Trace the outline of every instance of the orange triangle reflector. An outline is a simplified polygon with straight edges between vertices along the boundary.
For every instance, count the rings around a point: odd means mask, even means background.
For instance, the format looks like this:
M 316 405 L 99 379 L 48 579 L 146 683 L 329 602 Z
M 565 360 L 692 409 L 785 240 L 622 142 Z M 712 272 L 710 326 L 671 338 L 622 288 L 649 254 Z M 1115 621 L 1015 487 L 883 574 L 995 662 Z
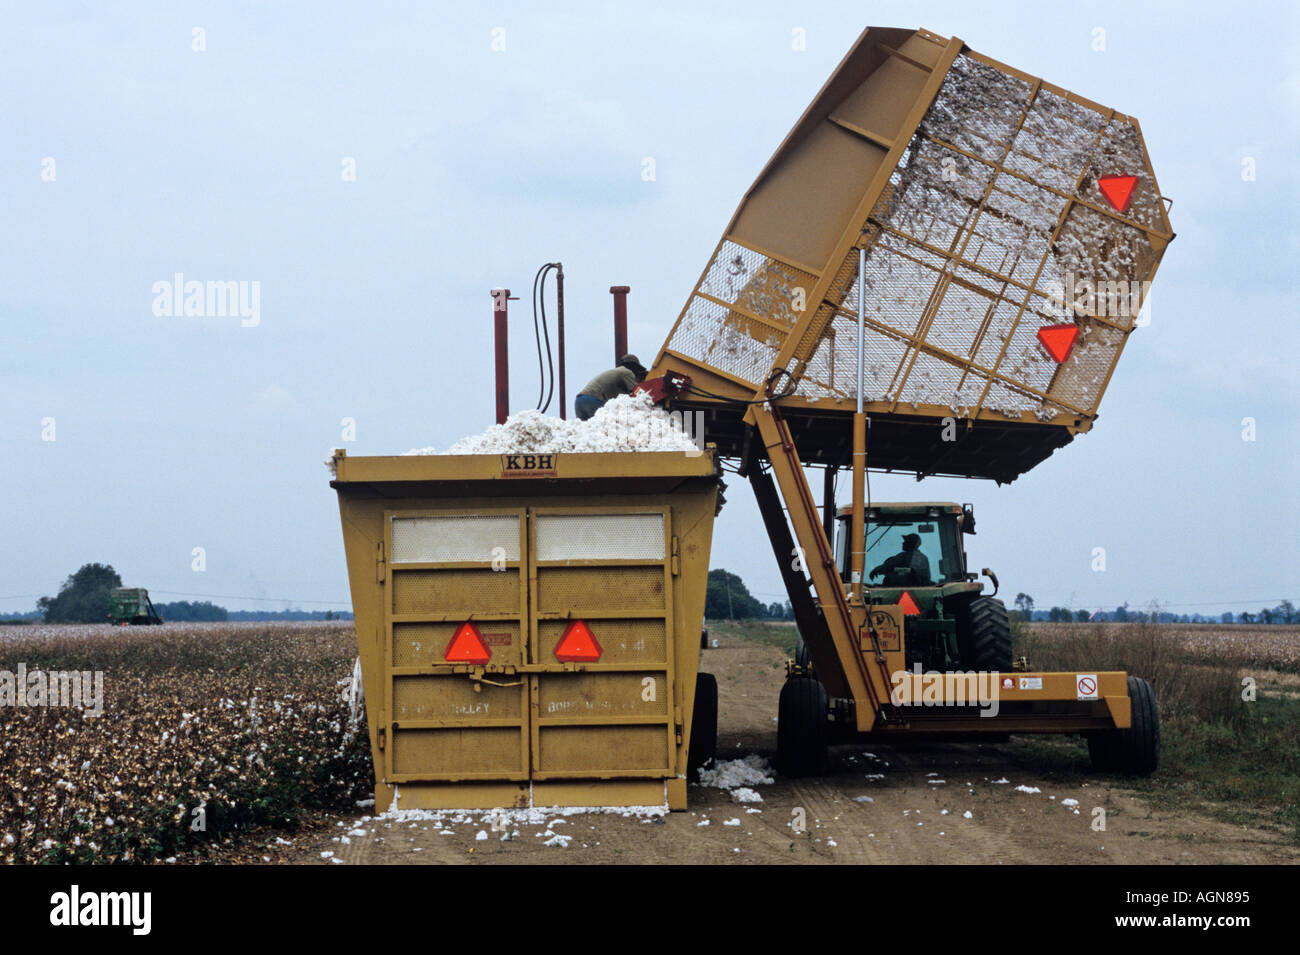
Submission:
M 586 624 L 579 620 L 571 623 L 557 644 L 554 652 L 557 659 L 563 662 L 596 662 L 604 651 Z
M 920 615 L 920 610 L 914 599 L 911 597 L 910 593 L 905 591 L 901 596 L 899 600 L 899 604 L 905 616 L 910 615 Z
M 466 622 L 459 627 L 450 642 L 444 655 L 445 660 L 452 663 L 464 663 L 481 665 L 489 662 L 491 653 L 476 625 L 471 622 Z
M 1126 211 L 1137 181 L 1137 176 L 1112 175 L 1100 177 L 1098 181 L 1098 187 L 1110 204 L 1118 211 L 1122 213 Z
M 1063 324 L 1065 325 L 1047 326 L 1041 327 L 1037 333 L 1037 337 L 1051 356 L 1058 364 L 1065 361 L 1078 337 L 1080 329 L 1076 324 Z

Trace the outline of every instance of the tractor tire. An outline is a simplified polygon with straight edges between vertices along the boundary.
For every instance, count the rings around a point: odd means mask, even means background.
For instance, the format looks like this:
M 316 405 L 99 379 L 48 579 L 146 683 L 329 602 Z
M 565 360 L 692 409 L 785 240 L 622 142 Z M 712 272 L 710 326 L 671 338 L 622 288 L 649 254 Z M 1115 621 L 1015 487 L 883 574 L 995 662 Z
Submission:
M 717 735 L 718 691 L 716 677 L 708 673 L 697 673 L 693 713 L 688 752 L 688 779 L 693 778 L 699 769 L 716 757 Z
M 1158 710 L 1153 690 L 1146 680 L 1131 676 L 1126 683 L 1131 706 L 1131 724 L 1129 728 L 1097 732 L 1088 737 L 1090 757 L 1094 768 L 1099 771 L 1117 773 L 1127 776 L 1149 776 L 1158 768 L 1160 749 L 1160 731 Z
M 967 667 L 978 671 L 1006 673 L 1013 669 L 1012 650 L 1009 615 L 1002 601 L 991 597 L 979 597 L 972 601 L 969 608 L 969 628 L 972 659 Z
M 778 712 L 778 766 L 782 773 L 792 777 L 824 774 L 827 770 L 830 729 L 828 718 L 828 699 L 824 687 L 814 678 L 800 676 L 787 679 L 780 693 Z

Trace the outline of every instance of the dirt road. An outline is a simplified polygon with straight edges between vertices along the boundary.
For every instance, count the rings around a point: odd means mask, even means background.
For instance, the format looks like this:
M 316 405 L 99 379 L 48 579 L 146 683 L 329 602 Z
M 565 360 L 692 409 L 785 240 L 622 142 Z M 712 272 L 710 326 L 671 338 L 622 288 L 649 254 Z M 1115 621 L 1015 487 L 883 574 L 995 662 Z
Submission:
M 336 817 L 284 844 L 268 849 L 267 861 L 324 864 L 558 863 L 1048 863 L 1247 863 L 1300 861 L 1300 851 L 1267 832 L 1226 824 L 1192 812 L 1156 812 L 1117 782 L 1093 774 L 1063 746 L 1060 757 L 1048 758 L 1013 744 L 850 745 L 834 748 L 830 773 L 821 778 L 789 780 L 776 776 L 771 784 L 751 786 L 763 801 L 741 804 L 727 790 L 692 785 L 689 811 L 645 818 L 608 814 L 514 820 L 495 831 L 482 814 L 444 814 L 442 818 Z M 704 655 L 703 668 L 719 676 L 719 761 L 755 754 L 774 759 L 777 698 L 784 675 L 784 653 L 770 646 L 724 637 Z M 1105 831 L 1093 829 L 1097 808 L 1105 810 Z

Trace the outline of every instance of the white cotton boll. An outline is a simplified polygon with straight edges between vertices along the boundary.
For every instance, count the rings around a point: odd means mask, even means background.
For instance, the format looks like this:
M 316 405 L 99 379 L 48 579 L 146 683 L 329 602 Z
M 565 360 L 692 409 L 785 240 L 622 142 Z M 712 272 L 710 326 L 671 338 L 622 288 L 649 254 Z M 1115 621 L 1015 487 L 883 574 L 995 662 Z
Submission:
M 589 421 L 567 420 L 545 415 L 535 410 L 522 411 L 510 416 L 504 424 L 494 425 L 481 434 L 461 439 L 442 453 L 431 448 L 413 449 L 407 455 L 443 453 L 448 454 L 556 453 L 573 452 L 596 453 L 643 451 L 697 451 L 695 440 L 686 434 L 664 410 L 655 406 L 649 395 L 642 393 L 635 395 L 621 395 L 605 403 Z

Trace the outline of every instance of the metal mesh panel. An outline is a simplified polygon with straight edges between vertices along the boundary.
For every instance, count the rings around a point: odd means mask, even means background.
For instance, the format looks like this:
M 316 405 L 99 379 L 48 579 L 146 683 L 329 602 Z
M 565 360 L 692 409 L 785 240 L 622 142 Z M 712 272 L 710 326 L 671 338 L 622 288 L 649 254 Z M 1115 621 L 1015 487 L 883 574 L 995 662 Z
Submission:
M 693 298 L 689 307 L 679 323 L 667 347 L 756 385 L 764 380 L 778 353 L 785 336 L 779 331 L 699 296 Z
M 801 289 L 804 299 L 811 292 L 815 279 L 813 275 L 791 267 L 731 241 L 724 241 L 699 287 L 699 291 L 756 314 L 793 326 L 798 319 L 796 290 Z
M 543 561 L 562 560 L 663 559 L 665 555 L 664 532 L 664 519 L 661 513 L 647 514 L 601 514 L 539 515 L 536 524 L 537 559 Z
M 518 518 L 514 515 L 466 516 L 394 517 L 392 523 L 392 562 L 428 562 L 491 561 L 496 558 L 512 561 L 520 560 L 520 530 Z
M 1084 329 L 1079 340 L 1066 362 L 1061 364 L 1048 395 L 1079 408 L 1090 409 L 1095 406 L 1099 394 L 1119 354 L 1125 336 L 1121 331 L 1096 323 L 1084 321 L 1080 323 Z
M 921 139 L 909 153 L 908 163 L 895 172 L 896 180 L 887 200 L 877 206 L 876 218 L 891 228 L 942 249 L 956 248 L 958 234 L 964 234 L 974 210 L 981 200 L 994 173 L 994 168 L 933 142 Z
M 1092 148 L 1104 120 L 1096 111 L 1075 103 L 1049 90 L 1041 90 L 1035 100 L 1015 140 L 1011 151 L 1004 165 L 1029 177 L 1039 183 L 1068 193 L 1073 190 L 1081 167 Z
M 1149 241 L 1141 231 L 1087 207 L 1076 205 L 1071 209 L 1056 244 L 1056 265 L 1070 301 L 1084 314 L 1099 315 L 1127 328 L 1136 317 L 1142 296 L 1149 284 L 1138 279 L 1149 274 L 1156 258 Z
M 927 134 L 965 149 L 985 159 L 996 160 L 1005 152 L 1028 101 L 1032 86 L 1025 81 L 979 62 L 962 54 L 954 62 L 920 128 Z
M 1090 158 L 1077 194 L 1081 198 L 1098 204 L 1102 202 L 1097 183 L 1100 177 L 1119 174 L 1138 176 L 1127 207 L 1121 215 L 1147 226 L 1159 226 L 1162 222 L 1159 197 L 1146 170 L 1142 145 L 1136 129 L 1130 122 L 1115 118 L 1107 127 Z

